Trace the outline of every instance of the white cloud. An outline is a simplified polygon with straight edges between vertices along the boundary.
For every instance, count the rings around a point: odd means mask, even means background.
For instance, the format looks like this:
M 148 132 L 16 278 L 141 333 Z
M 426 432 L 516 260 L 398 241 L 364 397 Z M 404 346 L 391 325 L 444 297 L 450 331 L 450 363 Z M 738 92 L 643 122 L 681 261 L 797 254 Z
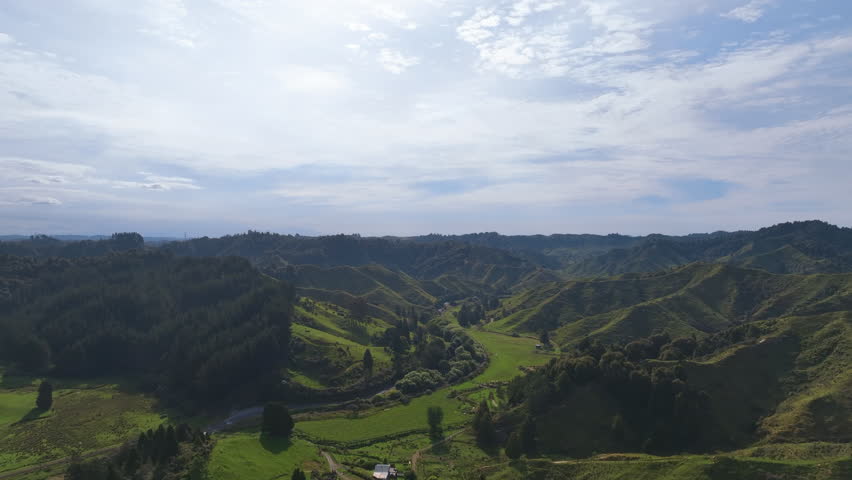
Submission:
M 659 190 L 668 176 L 707 176 L 740 184 L 736 200 L 762 206 L 747 215 L 773 217 L 768 205 L 784 197 L 773 184 L 795 178 L 790 196 L 820 202 L 838 213 L 849 198 L 840 180 L 851 174 L 852 111 L 848 107 L 852 38 L 825 30 L 783 37 L 756 30 L 722 39 L 683 40 L 683 33 L 746 0 L 725 0 L 700 18 L 680 23 L 683 16 L 697 14 L 706 0 L 505 1 L 477 9 L 472 2 L 399 0 L 384 10 L 365 0 L 319 0 L 295 7 L 286 2 L 217 0 L 224 8 L 204 8 L 204 2 L 162 3 L 161 15 L 100 0 L 74 0 L 111 9 L 108 53 L 72 30 L 87 28 L 85 8 L 68 24 L 73 34 L 29 32 L 24 21 L 0 53 L 0 144 L 15 155 L 41 160 L 0 159 L 0 201 L 9 206 L 23 198 L 53 198 L 88 218 L 98 204 L 105 219 L 121 200 L 134 219 L 209 218 L 209 211 L 245 222 L 275 230 L 283 208 L 308 218 L 321 231 L 334 224 L 383 234 L 413 227 L 391 214 L 408 208 L 424 214 L 405 217 L 454 221 L 464 230 L 490 227 L 483 223 L 464 223 L 464 214 L 479 221 L 490 208 L 518 209 L 512 228 L 530 231 L 535 212 L 572 212 L 588 202 L 624 210 L 631 200 Z M 476 188 L 459 188 L 438 194 L 412 185 L 421 181 L 464 185 L 468 178 L 479 178 Z M 672 51 L 669 40 L 655 45 L 656 34 L 677 36 L 682 50 Z M 198 209 L 193 216 L 174 200 L 191 196 Z M 724 218 L 719 202 L 700 211 L 709 218 Z M 346 25 L 356 19 L 372 29 L 349 32 Z M 155 28 L 170 45 L 137 32 Z M 195 49 L 173 47 L 188 38 Z M 457 22 L 446 18 L 453 10 L 463 14 Z M 419 64 L 414 75 L 398 75 Z M 274 200 L 257 192 L 278 192 Z M 647 224 L 665 224 L 658 216 Z
M 372 32 L 374 33 L 370 33 L 367 37 L 367 41 L 368 40 L 372 42 L 383 42 L 387 40 L 389 36 L 384 33 L 378 32 Z
M 387 4 L 380 3 L 373 5 L 372 10 L 377 17 L 394 24 L 400 28 L 411 30 L 417 29 L 418 25 L 411 19 L 407 13 L 394 6 Z
M 494 14 L 495 10 L 479 7 L 471 17 L 460 25 L 457 29 L 458 36 L 463 40 L 476 46 L 494 35 L 492 28 L 498 26 L 500 22 L 500 17 Z
M 419 64 L 421 60 L 417 57 L 405 55 L 399 51 L 386 48 L 382 48 L 377 59 L 384 69 L 394 74 L 401 74 L 409 68 Z
M 15 39 L 11 36 L 5 33 L 0 32 L 0 46 L 5 45 L 13 44 Z
M 333 71 L 327 70 L 301 65 L 290 65 L 280 69 L 277 73 L 277 76 L 286 90 L 298 93 L 308 93 L 327 94 L 337 92 L 348 88 L 349 82 L 343 74 Z M 356 50 L 360 47 L 356 45 L 347 45 L 347 48 Z
M 0 192 L 0 206 L 20 206 L 24 205 L 35 206 L 55 206 L 62 205 L 61 201 L 55 198 L 46 196 L 38 196 L 26 195 L 18 197 L 9 197 Z
M 742 21 L 748 23 L 753 23 L 760 19 L 764 14 L 768 7 L 774 3 L 774 0 L 752 0 L 748 3 L 721 15 L 726 18 Z
M 371 29 L 368 25 L 361 23 L 354 22 L 352 23 L 347 23 L 346 25 L 348 29 L 354 32 L 366 32 L 371 31 Z
M 148 18 L 150 25 L 139 29 L 141 33 L 152 35 L 181 46 L 191 48 L 195 47 L 198 34 L 194 29 L 188 26 L 186 22 L 189 16 L 188 9 L 182 0 L 143 0 L 141 6 L 144 15 Z

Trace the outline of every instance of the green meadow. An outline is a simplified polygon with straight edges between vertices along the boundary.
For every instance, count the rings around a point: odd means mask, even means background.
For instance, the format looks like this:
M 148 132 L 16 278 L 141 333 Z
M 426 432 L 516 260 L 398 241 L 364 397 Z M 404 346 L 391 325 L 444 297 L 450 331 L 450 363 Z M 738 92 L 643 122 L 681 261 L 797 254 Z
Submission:
M 24 379 L 3 378 L 2 384 L 8 388 L 0 388 L 0 472 L 22 468 L 30 465 L 89 451 L 117 445 L 143 430 L 153 428 L 168 420 L 157 410 L 154 399 L 135 393 L 123 391 L 115 384 L 63 386 L 60 382 L 55 390 L 53 408 L 46 413 L 35 409 L 36 386 L 38 382 L 28 378 Z
M 295 468 L 301 468 L 308 472 L 313 470 L 328 471 L 327 464 L 320 453 L 318 447 L 305 440 L 295 437 L 289 439 L 261 437 L 258 431 L 247 431 L 217 436 L 216 445 L 211 458 L 208 470 L 212 479 L 219 480 L 228 480 L 289 478 Z

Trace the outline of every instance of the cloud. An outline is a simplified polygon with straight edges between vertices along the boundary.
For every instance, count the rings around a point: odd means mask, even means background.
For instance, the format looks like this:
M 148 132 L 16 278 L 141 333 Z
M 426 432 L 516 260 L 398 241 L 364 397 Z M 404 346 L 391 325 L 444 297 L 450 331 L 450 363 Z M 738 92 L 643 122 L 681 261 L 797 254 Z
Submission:
M 394 74 L 400 74 L 404 72 L 409 68 L 417 65 L 421 62 L 419 58 L 412 56 L 407 56 L 400 52 L 399 51 L 387 48 L 382 48 L 377 59 L 384 69 Z
M 14 38 L 11 36 L 5 33 L 0 32 L 0 46 L 5 45 L 9 45 L 14 43 Z
M 195 47 L 198 34 L 195 30 L 188 26 L 186 22 L 189 16 L 188 9 L 182 0 L 143 0 L 141 3 L 144 15 L 148 18 L 150 25 L 139 29 L 140 32 L 151 35 L 184 47 L 191 48 Z
M 774 0 L 751 0 L 749 3 L 733 9 L 721 16 L 723 17 L 748 23 L 753 23 L 760 19 L 764 14 L 768 7 L 774 4 Z
M 349 83 L 344 74 L 333 71 L 327 70 L 301 65 L 289 65 L 280 69 L 277 74 L 283 86 L 286 90 L 298 93 L 325 94 L 337 92 L 348 88 Z M 347 45 L 348 49 L 359 50 L 359 45 Z
M 784 20 L 716 33 L 719 16 L 746 0 L 688 0 L 504 1 L 479 6 L 473 1 L 394 1 L 389 9 L 365 0 L 317 0 L 300 6 L 265 0 L 198 2 L 140 2 L 128 7 L 101 0 L 68 0 L 53 13 L 39 9 L 2 10 L 15 24 L 15 39 L 0 47 L 0 182 L 1 222 L 30 232 L 49 222 L 64 231 L 122 222 L 149 225 L 226 225 L 215 234 L 234 228 L 284 229 L 294 222 L 322 232 L 330 228 L 379 233 L 440 229 L 533 231 L 560 228 L 642 229 L 664 227 L 677 220 L 689 225 L 763 224 L 793 212 L 852 222 L 844 179 L 852 174 L 851 36 L 835 23 L 803 32 Z M 61 214 L 32 215 L 16 201 L 25 197 L 61 200 Z M 691 200 L 670 179 L 700 179 L 710 193 Z M 102 43 L 85 34 L 105 18 L 110 20 Z M 828 17 L 839 10 L 826 2 L 812 18 Z M 629 205 L 641 198 L 649 199 L 639 219 Z M 356 21 L 371 29 L 348 29 Z
M 4 192 L 0 191 L 0 207 L 41 206 L 56 206 L 64 204 L 59 200 L 53 197 L 25 195 L 18 197 L 10 197 Z
M 354 32 L 366 32 L 371 31 L 371 29 L 368 25 L 361 23 L 353 22 L 351 23 L 347 23 L 346 26 L 348 29 Z

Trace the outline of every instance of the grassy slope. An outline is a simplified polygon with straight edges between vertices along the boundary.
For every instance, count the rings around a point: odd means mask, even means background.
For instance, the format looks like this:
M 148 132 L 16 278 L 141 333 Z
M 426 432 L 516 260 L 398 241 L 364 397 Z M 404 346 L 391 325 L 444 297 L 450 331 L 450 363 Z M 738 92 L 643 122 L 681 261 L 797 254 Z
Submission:
M 156 409 L 154 399 L 142 395 L 121 391 L 116 385 L 78 385 L 64 389 L 60 383 L 54 394 L 54 406 L 50 412 L 40 415 L 33 409 L 37 393 L 33 382 L 22 382 L 8 388 L 0 388 L 0 471 L 14 470 L 29 465 L 67 456 L 77 451 L 84 452 L 119 444 L 141 431 L 155 427 L 168 420 Z M 4 377 L 3 384 L 7 385 L 11 382 Z
M 359 367 L 366 349 L 370 347 L 375 363 L 374 372 L 378 373 L 390 368 L 390 358 L 382 347 L 369 346 L 370 336 L 378 333 L 389 327 L 387 323 L 372 316 L 363 322 L 355 322 L 347 310 L 332 304 L 303 298 L 296 307 L 296 322 L 292 327 L 293 336 L 304 342 L 306 349 L 295 355 L 294 364 L 287 372 L 291 380 L 309 388 L 320 389 L 333 386 L 344 387 L 362 379 L 363 374 Z
M 562 344 L 575 342 L 587 335 L 599 337 L 607 341 L 617 341 L 650 334 L 657 330 L 667 330 L 674 335 L 701 335 L 722 329 L 738 321 L 770 318 L 787 315 L 805 315 L 852 309 L 852 274 L 776 275 L 757 270 L 710 264 L 694 264 L 659 274 L 647 275 L 629 275 L 610 279 L 549 284 L 517 295 L 504 301 L 502 307 L 491 314 L 507 314 L 487 328 L 497 331 L 537 332 L 542 329 L 557 329 L 555 338 Z
M 289 478 L 295 468 L 301 468 L 308 472 L 313 470 L 328 471 L 327 464 L 316 446 L 304 440 L 295 437 L 291 439 L 261 438 L 259 432 L 251 431 L 228 434 L 217 438 L 215 448 L 211 457 L 208 471 L 212 480 L 228 480 Z

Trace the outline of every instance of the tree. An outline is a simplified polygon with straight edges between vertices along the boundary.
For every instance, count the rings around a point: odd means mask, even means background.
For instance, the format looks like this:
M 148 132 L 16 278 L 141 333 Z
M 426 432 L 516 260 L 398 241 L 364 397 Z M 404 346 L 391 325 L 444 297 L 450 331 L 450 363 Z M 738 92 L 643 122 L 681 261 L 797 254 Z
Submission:
M 475 414 L 473 421 L 473 427 L 478 443 L 483 446 L 493 446 L 496 441 L 496 430 L 494 426 L 492 416 L 486 400 L 482 400 Z
M 262 422 L 262 432 L 274 436 L 289 436 L 292 432 L 294 426 L 294 422 L 287 407 L 281 403 L 273 402 L 267 404 L 264 408 Z
M 363 360 L 363 365 L 368 374 L 371 374 L 373 370 L 374 362 L 370 349 L 366 349 L 364 353 Z
M 549 334 L 547 330 L 543 330 L 541 334 L 540 335 L 540 342 L 544 345 L 550 345 L 550 338 Z
M 536 427 L 534 419 L 532 417 L 528 416 L 525 420 L 520 429 L 519 434 L 522 451 L 528 455 L 528 456 L 535 452 L 536 448 Z
M 514 460 L 520 458 L 522 452 L 522 448 L 520 436 L 517 431 L 509 436 L 505 449 L 507 457 Z
M 293 472 L 291 478 L 291 480 L 307 480 L 307 478 L 305 474 L 300 468 L 296 468 Z
M 38 409 L 45 410 L 49 410 L 52 406 L 53 400 L 52 396 L 53 392 L 52 384 L 47 381 L 42 381 L 39 387 L 38 394 L 36 401 L 36 405 Z
M 430 437 L 437 439 L 442 437 L 443 433 L 441 424 L 443 420 L 443 412 L 442 407 L 432 406 L 427 409 L 427 419 L 430 430 Z

